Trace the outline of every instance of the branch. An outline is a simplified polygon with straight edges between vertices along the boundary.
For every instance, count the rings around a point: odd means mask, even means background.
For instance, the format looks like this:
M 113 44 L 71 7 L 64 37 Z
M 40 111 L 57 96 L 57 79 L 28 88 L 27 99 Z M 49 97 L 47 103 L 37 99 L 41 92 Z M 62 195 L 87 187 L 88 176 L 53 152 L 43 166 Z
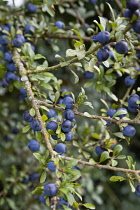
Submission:
M 65 34 L 51 34 L 47 32 L 46 34 L 48 38 L 52 38 L 65 39 L 72 39 L 79 40 L 79 37 L 75 35 Z M 87 42 L 92 42 L 92 41 L 91 37 L 82 37 L 83 40 Z
M 140 120 L 134 120 L 136 119 L 132 120 L 118 120 L 108 117 L 99 116 L 95 115 L 90 115 L 89 117 L 84 115 L 85 114 L 77 111 L 74 111 L 74 114 L 82 117 L 94 119 L 104 119 L 106 121 L 110 121 L 117 124 L 122 123 L 136 124 L 140 124 Z M 35 102 L 40 105 L 43 105 L 49 108 L 57 110 L 62 112 L 65 110 L 63 109 L 58 106 L 49 104 L 45 102 L 38 100 Z
M 83 165 L 93 166 L 93 167 L 101 169 L 106 169 L 114 171 L 118 171 L 123 173 L 127 173 L 140 174 L 140 170 L 135 170 L 120 168 L 115 167 L 107 165 L 101 165 L 97 163 L 94 164 L 86 161 L 78 160 L 78 164 L 79 163 Z M 60 156 L 60 154 L 58 157 L 69 161 L 73 160 L 77 160 L 74 158 L 64 156 Z
M 24 67 L 22 62 L 21 62 L 19 53 L 15 50 L 13 59 L 17 66 L 19 70 L 19 72 L 21 76 L 24 83 L 25 88 L 27 92 L 28 97 L 31 102 L 36 114 L 37 118 L 39 121 L 41 125 L 41 131 L 44 137 L 45 142 L 52 156 L 54 156 L 56 152 L 52 150 L 54 149 L 52 147 L 51 145 L 48 137 L 49 135 L 47 133 L 43 122 L 42 119 L 40 112 L 36 103 L 36 101 L 34 97 L 34 94 L 31 88 L 31 85 L 28 78 L 26 74 L 26 69 Z
M 55 152 L 52 147 L 48 138 L 48 134 L 47 133 L 43 122 L 41 116 L 39 109 L 37 105 L 38 103 L 39 105 L 39 101 L 37 101 L 34 97 L 34 95 L 31 88 L 31 85 L 28 78 L 26 74 L 26 70 L 24 67 L 22 62 L 21 62 L 19 53 L 15 50 L 13 59 L 17 66 L 19 70 L 20 74 L 22 77 L 23 83 L 24 81 L 25 88 L 27 92 L 29 100 L 32 102 L 32 105 L 35 110 L 36 115 L 41 125 L 41 133 L 42 133 L 44 137 L 45 143 L 46 144 L 48 149 L 50 152 L 52 157 L 58 155 L 58 157 L 69 161 L 73 160 L 77 160 L 74 158 L 70 157 L 62 156 Z M 93 167 L 101 169 L 106 169 L 115 171 L 119 171 L 125 173 L 127 173 L 140 174 L 140 171 L 136 170 L 135 172 L 135 170 L 120 168 L 115 167 L 107 165 L 101 165 L 97 163 L 94 164 L 86 161 L 78 160 L 78 164 L 79 163 L 83 165 L 93 166 Z M 85 114 L 80 113 L 76 111 L 75 114 L 86 117 L 83 115 Z M 101 118 L 100 117 L 100 116 L 91 116 L 95 119 Z M 106 118 L 104 117 L 106 119 L 112 121 L 112 120 L 114 121 L 115 120 L 107 117 Z M 54 106 L 49 104 L 49 107 L 54 108 Z M 46 104 L 46 103 L 41 102 L 41 104 L 47 105 Z M 59 108 L 59 112 L 60 111 L 63 109 Z
M 70 60 L 65 62 L 65 64 L 66 65 L 61 65 L 61 63 L 51 67 L 48 67 L 42 70 L 43 69 L 37 70 L 32 71 L 34 70 L 27 70 L 27 74 L 32 74 L 41 73 L 43 72 L 55 70 L 62 67 L 63 66 L 63 67 L 65 66 L 69 66 L 69 65 L 78 61 L 82 61 L 84 58 L 79 60 L 78 57 L 76 57 Z M 104 46 L 105 45 L 106 45 L 105 43 L 104 45 L 99 43 L 94 47 L 92 48 L 94 49 L 89 50 L 85 53 L 85 57 L 93 53 L 99 49 L 100 48 Z M 128 31 L 130 30 L 131 26 L 131 24 L 128 24 L 124 30 L 123 33 L 124 34 Z M 110 43 L 115 41 L 115 37 L 111 39 L 110 42 Z

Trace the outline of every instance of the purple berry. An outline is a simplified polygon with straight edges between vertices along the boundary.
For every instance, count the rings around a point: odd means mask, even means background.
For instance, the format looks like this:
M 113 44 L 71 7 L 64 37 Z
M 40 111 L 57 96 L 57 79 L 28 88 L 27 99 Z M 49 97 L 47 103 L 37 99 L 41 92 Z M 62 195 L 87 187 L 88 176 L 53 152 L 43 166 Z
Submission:
M 134 127 L 130 125 L 129 125 L 125 127 L 124 127 L 122 131 L 123 135 L 129 137 L 133 137 L 136 133 L 136 131 Z
M 62 143 L 60 143 L 55 146 L 55 151 L 58 153 L 62 154 L 66 152 L 66 145 Z
M 94 77 L 94 73 L 89 71 L 84 71 L 84 75 L 86 79 L 92 79 Z
M 132 27 L 135 32 L 139 34 L 140 34 L 140 19 L 136 20 L 133 24 L 132 22 Z
M 107 115 L 111 117 L 114 117 L 112 116 L 116 113 L 116 109 L 108 109 L 107 111 Z
M 54 165 L 54 161 L 49 161 L 47 164 L 47 168 L 51 171 L 53 172 L 56 171 L 56 165 Z
M 123 41 L 121 41 L 117 42 L 117 44 L 115 46 L 116 51 L 120 54 L 126 54 L 128 51 L 128 46 L 127 42 Z
M 58 191 L 57 187 L 55 183 L 47 183 L 44 187 L 44 191 L 45 195 L 50 196 L 48 197 L 52 197 L 56 195 Z
M 140 196 L 140 184 L 138 184 L 135 190 L 137 191 L 135 191 L 137 196 Z
M 140 5 L 140 2 L 136 0 L 127 0 L 126 5 L 127 8 L 133 12 L 138 9 L 139 9 Z
M 126 86 L 131 86 L 135 84 L 135 79 L 134 79 L 129 76 L 127 76 L 126 78 L 125 76 L 124 82 Z
M 41 126 L 39 121 L 37 120 L 32 120 L 30 124 L 31 128 L 35 131 L 41 131 Z
M 34 118 L 30 115 L 29 111 L 25 111 L 23 114 L 23 116 L 22 116 L 25 121 L 27 122 L 31 122 L 33 119 Z
M 106 61 L 109 57 L 109 53 L 107 49 L 100 48 L 102 49 L 98 50 L 97 54 L 96 55 L 99 61 L 101 62 Z
M 49 121 L 46 126 L 47 131 L 48 130 L 51 130 L 55 132 L 57 130 L 58 126 L 58 124 L 54 121 Z
M 29 12 L 33 13 L 36 12 L 37 8 L 37 6 L 36 5 L 32 3 L 28 3 L 26 7 L 28 11 Z
M 66 120 L 61 124 L 61 128 L 64 133 L 65 133 L 69 132 L 72 128 L 72 122 L 70 120 Z
M 34 152 L 38 151 L 40 148 L 40 143 L 36 140 L 32 139 L 34 140 L 30 140 L 28 143 L 28 146 L 31 151 Z
M 60 21 L 56 21 L 55 24 L 55 26 L 59 28 L 59 29 L 63 29 L 64 27 L 64 22 Z
M 72 110 L 68 109 L 64 111 L 64 116 L 66 120 L 70 120 L 71 121 L 74 117 L 74 112 Z

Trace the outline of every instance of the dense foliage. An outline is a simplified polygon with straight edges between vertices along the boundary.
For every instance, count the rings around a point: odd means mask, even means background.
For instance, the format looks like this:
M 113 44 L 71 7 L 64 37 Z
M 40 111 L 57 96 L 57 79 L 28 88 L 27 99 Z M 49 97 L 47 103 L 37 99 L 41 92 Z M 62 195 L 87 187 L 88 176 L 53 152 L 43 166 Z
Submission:
M 140 89 L 139 85 L 140 63 L 140 49 L 139 45 L 140 23 L 140 2 L 136 0 L 88 0 L 38 0 L 26 1 L 18 8 L 13 0 L 13 6 L 8 6 L 7 1 L 0 0 L 0 98 L 0 155 L 1 159 L 0 176 L 0 209 L 6 210 L 13 209 L 32 209 L 36 210 L 43 209 L 62 209 L 67 210 L 74 209 L 78 210 L 91 209 L 108 210 L 133 209 L 138 210 L 140 203 L 140 154 L 139 131 L 140 117 Z

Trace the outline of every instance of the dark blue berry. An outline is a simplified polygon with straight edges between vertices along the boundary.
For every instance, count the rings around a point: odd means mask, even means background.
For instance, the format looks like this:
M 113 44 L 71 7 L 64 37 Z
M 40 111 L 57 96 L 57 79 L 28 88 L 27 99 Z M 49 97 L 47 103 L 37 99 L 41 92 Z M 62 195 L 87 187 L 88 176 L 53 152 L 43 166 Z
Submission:
M 51 109 L 50 108 L 48 112 L 47 110 L 47 114 L 48 118 L 51 118 L 56 116 L 56 114 L 55 110 Z
M 46 193 L 41 193 L 43 194 L 39 197 L 38 201 L 39 199 L 39 203 L 40 202 L 46 205 L 46 198 L 44 198 L 45 194 Z
M 32 3 L 28 3 L 26 7 L 28 11 L 29 12 L 33 13 L 36 12 L 37 8 L 37 6 L 36 5 Z
M 64 111 L 64 116 L 66 120 L 70 120 L 71 121 L 74 117 L 74 112 L 72 110 L 68 109 Z
M 139 108 L 139 105 L 137 103 L 138 100 L 139 102 L 140 98 L 137 94 L 133 94 L 129 96 L 131 97 L 128 98 L 128 103 L 131 107 L 138 108 Z
M 5 52 L 4 55 L 4 60 L 8 62 L 11 62 L 12 60 L 13 54 L 8 52 Z
M 4 78 L 1 83 L 1 85 L 3 88 L 7 88 L 9 84 L 8 83 Z
M 125 76 L 124 82 L 126 86 L 130 86 L 134 85 L 135 81 L 135 79 L 134 79 L 129 76 L 127 76 L 126 78 Z
M 12 72 L 6 72 L 5 77 L 6 82 L 11 82 L 16 80 L 16 75 Z
M 23 114 L 23 118 L 26 122 L 30 122 L 34 119 L 33 118 L 30 114 L 29 111 L 25 111 Z
M 61 128 L 64 133 L 65 133 L 69 132 L 72 128 L 72 122 L 70 120 L 66 120 L 61 124 Z
M 140 19 L 136 20 L 136 21 L 132 23 L 132 27 L 135 32 L 139 34 L 140 34 Z
M 97 38 L 99 43 L 104 44 L 109 42 L 110 38 L 110 33 L 107 31 L 103 31 L 99 32 L 99 33 Z
M 26 25 L 24 29 L 25 33 L 28 34 L 33 34 L 35 30 L 34 26 L 30 25 Z
M 131 19 L 133 14 L 132 14 L 131 10 L 127 9 L 124 11 L 124 17 L 129 18 Z
M 109 53 L 107 49 L 100 48 L 102 49 L 98 50 L 97 54 L 96 55 L 99 61 L 101 62 L 106 61 L 109 57 Z
M 65 138 L 66 136 L 65 141 L 69 141 L 72 140 L 73 136 L 73 132 L 71 131 L 67 133 L 65 133 Z
M 8 41 L 4 35 L 1 35 L 0 38 L 0 44 L 4 46 L 7 46 L 9 42 Z
M 62 154 L 66 152 L 66 145 L 62 143 L 60 143 L 55 146 L 55 151 L 58 153 Z
M 97 3 L 97 0 L 89 0 L 89 3 L 93 5 Z
M 55 26 L 59 28 L 59 29 L 63 29 L 64 27 L 64 22 L 60 21 L 56 21 L 55 24 Z
M 48 130 L 51 130 L 55 132 L 57 130 L 58 126 L 58 124 L 54 121 L 49 121 L 46 126 L 47 131 Z
M 94 73 L 89 71 L 84 71 L 84 75 L 86 79 L 92 79 L 94 77 Z
M 138 184 L 135 190 L 137 191 L 135 191 L 137 196 L 140 196 L 140 184 Z
M 13 40 L 13 45 L 16 47 L 20 47 L 24 42 L 25 44 L 25 37 L 21 34 L 17 34 Z
M 140 5 L 140 2 L 136 0 L 127 0 L 126 5 L 127 8 L 132 11 L 132 14 L 135 10 L 139 9 Z
M 14 62 L 10 62 L 6 64 L 6 67 L 8 71 L 13 72 L 17 70 L 17 68 Z
M 116 109 L 108 109 L 107 111 L 107 115 L 111 117 L 114 117 L 112 116 L 116 113 Z
M 54 161 L 49 161 L 47 164 L 47 168 L 51 171 L 53 172 L 56 171 L 56 165 L 54 165 Z
M 74 102 L 72 97 L 68 96 L 63 99 L 63 104 L 65 104 L 66 105 L 65 109 L 72 109 L 73 108 L 73 104 Z
M 100 155 L 105 151 L 107 150 L 101 147 L 102 146 L 97 146 L 95 149 L 96 154 Z
M 130 125 L 129 125 L 125 127 L 124 127 L 122 131 L 123 135 L 129 137 L 133 137 L 136 133 L 136 131 L 134 127 Z
M 123 41 L 121 41 L 117 42 L 117 44 L 115 46 L 116 51 L 120 54 L 126 54 L 128 51 L 128 46 L 127 42 Z
M 44 187 L 44 191 L 45 195 L 50 196 L 48 197 L 52 197 L 56 195 L 58 191 L 57 187 L 55 183 L 47 183 Z
M 28 143 L 28 146 L 31 151 L 34 152 L 38 151 L 40 148 L 40 143 L 36 140 L 32 139 L 34 140 L 30 140 Z
M 29 180 L 33 182 L 35 182 L 39 179 L 40 175 L 34 172 L 35 173 L 30 174 L 29 176 Z
M 32 120 L 30 124 L 31 128 L 35 131 L 41 131 L 41 126 L 39 121 L 37 120 Z

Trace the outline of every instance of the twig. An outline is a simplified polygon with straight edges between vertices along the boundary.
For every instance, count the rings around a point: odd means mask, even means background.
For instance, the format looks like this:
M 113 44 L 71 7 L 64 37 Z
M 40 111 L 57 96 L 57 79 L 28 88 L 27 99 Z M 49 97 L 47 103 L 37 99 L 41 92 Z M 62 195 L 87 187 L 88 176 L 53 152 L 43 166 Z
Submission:
M 110 121 L 117 124 L 123 123 L 136 124 L 140 124 L 140 120 L 136 119 L 138 120 L 133 119 L 135 120 L 118 120 L 108 117 L 99 116 L 95 115 L 88 115 L 90 116 L 83 115 L 85 114 L 77 111 L 74 111 L 74 114 L 82 117 L 94 119 L 104 119 L 106 121 Z M 38 105 L 43 105 L 49 108 L 57 110 L 62 112 L 65 110 L 63 109 L 62 108 L 55 105 L 52 105 L 42 101 L 38 100 L 36 101 Z
M 26 74 L 26 69 L 24 67 L 22 62 L 21 62 L 19 53 L 15 50 L 13 59 L 17 66 L 19 70 L 20 75 L 24 78 L 23 81 L 24 79 L 23 83 L 24 81 L 25 88 L 27 92 L 29 100 L 31 101 L 32 105 L 35 110 L 37 118 L 39 121 L 41 125 L 41 131 L 44 137 L 45 142 L 52 156 L 54 156 L 56 153 L 53 149 L 50 143 L 47 132 L 46 131 L 45 126 L 42 120 L 40 112 L 36 103 L 36 100 L 35 100 L 33 92 L 31 88 L 31 84 L 30 83 L 27 75 Z

